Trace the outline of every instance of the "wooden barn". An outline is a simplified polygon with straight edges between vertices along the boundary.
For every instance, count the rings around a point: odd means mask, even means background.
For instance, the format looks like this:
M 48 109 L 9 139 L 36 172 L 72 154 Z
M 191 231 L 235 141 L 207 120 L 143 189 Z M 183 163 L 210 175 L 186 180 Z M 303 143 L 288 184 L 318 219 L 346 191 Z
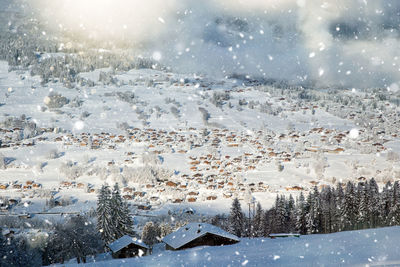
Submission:
M 234 244 L 240 241 L 238 237 L 227 232 L 217 227 L 210 224 L 204 223 L 189 223 L 176 231 L 164 237 L 162 241 L 166 244 L 166 250 L 180 250 L 194 247 L 199 246 L 218 246 Z
M 126 235 L 125 235 L 120 238 L 116 240 L 112 243 L 108 245 L 108 246 L 112 253 L 112 257 L 115 258 L 127 258 L 147 255 L 149 250 L 149 247 L 142 242 L 135 239 L 130 236 Z
M 268 237 L 270 237 L 272 239 L 279 238 L 294 237 L 300 237 L 300 234 L 298 233 L 277 233 L 273 234 L 269 234 Z

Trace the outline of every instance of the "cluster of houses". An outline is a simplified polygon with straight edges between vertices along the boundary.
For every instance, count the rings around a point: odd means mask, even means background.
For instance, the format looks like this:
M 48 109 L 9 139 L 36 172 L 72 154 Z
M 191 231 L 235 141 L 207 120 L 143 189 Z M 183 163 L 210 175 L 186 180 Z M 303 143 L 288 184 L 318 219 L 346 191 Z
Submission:
M 147 151 L 161 156 L 173 153 L 179 153 L 186 157 L 187 170 L 171 176 L 168 180 L 140 186 L 136 188 L 130 184 L 123 189 L 123 197 L 127 200 L 133 200 L 146 204 L 142 207 L 148 208 L 150 204 L 157 204 L 165 200 L 173 203 L 207 201 L 217 200 L 224 198 L 242 197 L 249 192 L 275 192 L 269 185 L 262 182 L 249 182 L 244 179 L 242 174 L 258 170 L 269 163 L 289 164 L 299 159 L 307 158 L 318 152 L 334 154 L 345 153 L 349 143 L 358 147 L 366 146 L 371 147 L 373 152 L 381 152 L 386 150 L 384 143 L 390 140 L 383 138 L 379 140 L 369 138 L 364 129 L 360 129 L 359 134 L 363 137 L 356 140 L 349 139 L 349 132 L 318 127 L 302 132 L 288 130 L 284 133 L 276 133 L 266 130 L 241 132 L 225 129 L 198 129 L 191 127 L 172 130 L 167 130 L 148 128 L 141 129 L 137 128 L 129 129 L 123 134 L 116 134 L 104 132 L 98 133 L 63 134 L 57 133 L 57 128 L 38 128 L 38 133 L 53 133 L 15 142 L 14 135 L 24 130 L 20 128 L 6 129 L 0 129 L 0 134 L 2 138 L 2 147 L 18 146 L 29 146 L 41 141 L 60 143 L 66 147 L 77 146 L 91 150 L 118 149 L 128 143 L 137 143 L 143 145 Z M 98 188 L 91 184 L 81 181 L 70 181 L 66 179 L 60 182 L 57 190 L 82 189 L 89 193 L 96 193 Z M 0 190 L 7 190 L 28 191 L 43 187 L 38 183 L 4 183 L 0 184 Z M 126 152 L 122 157 L 107 162 L 106 166 L 129 166 L 138 160 L 138 155 L 132 152 Z M 300 185 L 294 184 L 283 188 L 288 191 L 307 190 L 307 185 Z M 305 110 L 320 109 L 317 105 L 304 103 L 295 107 Z M 382 115 L 377 114 L 375 120 L 383 120 Z M 286 98 L 280 97 L 278 101 L 286 103 Z M 171 196 L 161 200 L 161 195 Z M 350 114 L 354 117 L 348 119 L 355 119 L 358 114 Z M 197 153 L 204 150 L 214 152 L 202 153 Z
M 41 134 L 46 133 L 53 133 L 56 129 L 52 127 L 42 128 L 37 128 L 36 131 L 37 136 L 36 138 L 32 138 L 26 139 L 20 137 L 23 136 L 24 129 L 21 127 L 15 127 L 13 128 L 0 128 L 0 138 L 1 142 L 0 144 L 0 148 L 23 147 L 27 147 L 34 146 L 36 141 L 37 142 L 44 141 L 47 139 L 45 137 L 41 136 Z
M 266 164 L 273 162 L 287 164 L 297 159 L 306 158 L 317 152 L 338 154 L 345 152 L 344 142 L 349 142 L 349 132 L 326 129 L 322 127 L 314 128 L 302 133 L 291 131 L 287 133 L 277 134 L 268 131 L 244 132 L 237 132 L 226 129 L 198 129 L 192 127 L 171 131 L 152 129 L 128 129 L 126 134 L 117 135 L 106 133 L 92 134 L 88 133 L 59 135 L 52 140 L 67 146 L 87 147 L 89 149 L 115 149 L 127 142 L 140 143 L 145 146 L 147 151 L 159 155 L 175 153 L 180 153 L 186 157 L 187 171 L 175 174 L 166 180 L 142 185 L 138 187 L 128 186 L 122 189 L 123 197 L 127 200 L 143 203 L 144 209 L 162 202 L 167 201 L 174 203 L 206 201 L 211 201 L 223 198 L 242 198 L 246 194 L 256 192 L 267 192 L 273 190 L 263 182 L 249 182 L 244 180 L 242 174 L 254 171 Z M 64 180 L 60 182 L 58 190 L 81 189 L 88 193 L 96 193 L 96 186 L 85 182 Z M 26 191 L 41 188 L 41 184 L 30 181 L 24 183 L 0 183 L 0 190 L 9 190 Z M 121 158 L 107 162 L 107 166 L 130 166 L 138 159 L 138 155 L 133 152 L 126 152 Z M 353 141 L 376 147 L 378 152 L 385 149 L 382 143 L 374 143 L 370 140 Z M 305 185 L 293 185 L 284 188 L 288 191 L 295 191 L 307 189 Z M 197 148 L 206 148 L 207 153 L 192 153 Z M 161 195 L 171 196 L 161 200 Z
M 20 192 L 23 191 L 29 191 L 29 190 L 42 188 L 42 185 L 39 183 L 37 183 L 32 180 L 29 180 L 24 183 L 16 181 L 15 182 L 1 183 L 0 184 L 0 190 L 14 189 Z

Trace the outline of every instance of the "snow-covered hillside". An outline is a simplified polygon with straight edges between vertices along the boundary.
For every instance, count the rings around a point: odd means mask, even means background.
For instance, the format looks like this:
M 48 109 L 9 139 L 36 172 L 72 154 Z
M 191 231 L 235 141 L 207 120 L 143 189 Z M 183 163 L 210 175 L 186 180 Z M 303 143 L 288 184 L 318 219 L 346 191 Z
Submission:
M 212 223 L 239 236 L 265 236 L 275 232 L 294 231 L 311 234 L 400 224 L 400 76 L 398 58 L 400 1 L 394 0 L 359 1 L 341 0 L 310 1 L 300 0 L 214 0 L 194 1 L 88 0 L 84 1 L 0 0 L 0 227 L 2 231 L 0 252 L 9 263 L 29 261 L 32 253 L 36 265 L 62 262 L 73 257 L 82 258 L 102 250 L 122 234 L 156 233 L 147 242 L 154 242 L 185 223 L 198 221 Z M 346 265 L 392 263 L 400 252 L 395 242 L 400 230 L 395 227 L 381 229 L 284 239 L 242 239 L 241 244 L 220 248 L 197 248 L 180 252 L 165 252 L 159 246 L 151 257 L 93 263 L 107 265 L 249 265 Z M 86 239 L 97 241 L 87 250 L 68 251 L 70 244 L 88 243 Z M 236 216 L 226 216 L 233 202 L 237 208 Z M 76 234 L 88 228 L 88 235 Z M 53 250 L 53 244 L 64 245 Z
M 207 266 L 305 266 L 398 266 L 400 262 L 400 227 L 384 228 L 328 234 L 314 235 L 288 238 L 274 239 L 267 238 L 241 239 L 241 243 L 222 247 L 200 247 L 179 251 L 170 251 L 156 250 L 153 255 L 140 258 L 100 261 L 83 265 L 100 267 L 111 266 Z M 66 266 L 83 266 L 81 265 L 67 264 Z
M 42 85 L 38 76 L 31 77 L 26 71 L 9 71 L 6 62 L 0 62 L 0 86 L 6 89 L 0 97 L 0 121 L 2 125 L 2 151 L 5 166 L 0 171 L 2 175 L 0 196 L 16 199 L 21 205 L 31 198 L 30 204 L 12 208 L 12 213 L 29 212 L 61 212 L 59 207 L 50 210 L 41 200 L 52 197 L 72 203 L 63 211 L 74 212 L 86 212 L 95 205 L 96 192 L 103 183 L 120 183 L 125 197 L 131 204 L 147 206 L 157 210 L 167 203 L 189 206 L 203 212 L 202 203 L 215 206 L 214 212 L 226 211 L 234 197 L 247 200 L 252 196 L 266 207 L 271 206 L 277 193 L 286 194 L 310 189 L 316 185 L 321 187 L 350 180 L 375 178 L 381 184 L 399 177 L 399 167 L 396 160 L 398 137 L 392 123 L 398 120 L 397 107 L 387 99 L 378 102 L 385 107 L 386 121 L 382 122 L 382 115 L 375 115 L 368 110 L 360 114 L 351 106 L 344 108 L 328 91 L 308 89 L 307 93 L 300 87 L 281 88 L 267 85 L 255 85 L 248 81 L 236 78 L 215 80 L 205 76 L 187 75 L 149 69 L 123 71 L 99 70 L 78 74 L 83 78 L 92 81 L 93 85 L 83 84 L 70 89 L 56 81 Z M 365 98 L 374 97 L 374 92 L 344 92 L 337 92 L 346 101 L 355 101 L 362 93 Z M 376 100 L 366 99 L 363 105 L 374 105 Z M 366 118 L 370 119 L 368 126 L 360 123 Z

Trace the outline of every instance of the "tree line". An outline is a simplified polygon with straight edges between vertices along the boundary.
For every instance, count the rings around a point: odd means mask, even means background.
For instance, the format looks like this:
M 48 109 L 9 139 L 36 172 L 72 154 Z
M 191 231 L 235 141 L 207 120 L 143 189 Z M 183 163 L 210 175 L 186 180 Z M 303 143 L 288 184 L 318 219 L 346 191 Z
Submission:
M 271 233 L 294 233 L 307 234 L 330 233 L 342 231 L 364 229 L 388 226 L 400 225 L 400 184 L 397 180 L 395 183 L 387 182 L 380 192 L 376 180 L 372 180 L 355 183 L 349 181 L 347 184 L 338 183 L 336 187 L 324 186 L 320 191 L 317 186 L 305 196 L 302 191 L 298 197 L 279 195 L 277 196 L 273 207 L 264 211 L 259 203 L 250 218 L 245 215 L 241 208 L 240 203 L 236 198 L 233 202 L 229 216 L 220 215 L 213 217 L 213 223 L 240 237 L 258 237 L 267 236 Z

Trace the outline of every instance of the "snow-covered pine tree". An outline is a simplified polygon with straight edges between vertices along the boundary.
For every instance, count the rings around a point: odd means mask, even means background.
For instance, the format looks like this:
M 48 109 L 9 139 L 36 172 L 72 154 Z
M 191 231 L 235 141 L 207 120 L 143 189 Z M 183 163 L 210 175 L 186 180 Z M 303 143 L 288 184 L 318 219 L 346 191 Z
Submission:
M 349 181 L 346 186 L 346 188 L 343 203 L 343 208 L 341 211 L 342 220 L 343 226 L 342 230 L 353 230 L 356 223 L 356 220 L 358 212 L 358 206 L 356 200 L 356 191 L 354 187 L 354 184 Z
M 390 211 L 389 214 L 390 222 L 389 220 L 389 225 L 393 226 L 396 225 L 400 225 L 400 204 L 398 201 L 396 204 L 392 206 Z
M 338 183 L 337 185 L 337 189 L 335 191 L 336 209 L 335 208 L 334 221 L 335 221 L 333 233 L 334 232 L 342 231 L 344 222 L 342 216 L 342 211 L 344 207 L 344 193 L 342 185 L 342 183 Z
M 337 231 L 335 229 L 337 226 L 339 222 L 339 220 L 336 216 L 336 215 L 338 212 L 338 205 L 336 195 L 337 194 L 336 191 L 335 187 L 332 187 L 331 190 L 331 200 L 329 205 L 330 207 L 330 229 L 330 233 Z
M 315 186 L 312 195 L 313 195 L 314 207 L 314 214 L 313 212 L 314 217 L 315 233 L 322 233 L 323 231 L 322 227 L 323 225 L 323 221 L 322 216 L 323 216 L 322 212 L 321 197 L 317 186 Z
M 98 197 L 97 206 L 97 230 L 100 232 L 102 240 L 107 244 L 108 244 L 115 240 L 114 225 L 114 221 L 112 216 L 111 195 L 111 191 L 108 185 L 103 185 L 100 190 Z
M 281 196 L 277 196 L 275 203 L 275 214 L 274 219 L 272 223 L 274 224 L 275 228 L 275 232 L 278 233 L 286 232 L 287 231 L 286 227 L 287 219 L 286 220 L 287 216 L 285 201 L 285 197 L 283 195 Z
M 133 222 L 129 210 L 127 203 L 122 199 L 119 187 L 117 182 L 114 186 L 111 199 L 111 215 L 113 220 L 114 238 L 117 239 L 125 235 L 133 235 L 134 233 L 132 228 Z
M 370 202 L 369 208 L 370 220 L 370 225 L 373 229 L 374 228 L 379 226 L 379 188 L 374 178 L 372 178 L 369 182 L 369 192 L 368 194 Z
M 254 237 L 259 237 L 263 236 L 262 223 L 262 218 L 264 213 L 262 207 L 260 203 L 258 202 L 257 204 L 255 216 L 254 215 L 252 226 L 253 224 L 253 231 L 252 233 Z
M 394 185 L 393 183 L 393 188 L 392 192 L 393 194 L 392 198 L 392 202 L 390 210 L 388 216 L 388 225 L 392 225 L 391 226 L 395 225 L 399 225 L 400 221 L 400 185 L 398 181 L 395 181 Z
M 267 210 L 263 213 L 261 224 L 262 236 L 267 236 L 272 232 L 271 229 L 271 221 L 272 215 L 274 212 L 274 208 Z
M 289 199 L 286 204 L 286 221 L 285 226 L 286 230 L 290 232 L 294 232 L 295 230 L 295 219 L 296 217 L 295 212 L 295 202 L 293 197 L 290 193 L 289 198 Z
M 332 219 L 334 212 L 334 197 L 330 186 L 323 188 L 320 195 L 322 210 L 322 232 L 325 233 L 331 233 L 332 231 Z
M 309 193 L 307 197 L 306 204 L 306 217 L 305 215 L 306 220 L 306 224 L 307 234 L 311 234 L 316 233 L 316 229 L 315 225 L 314 216 L 315 203 L 313 198 L 313 194 L 311 193 Z
M 232 205 L 229 218 L 229 231 L 239 237 L 241 237 L 245 229 L 244 228 L 245 223 L 244 214 L 243 214 L 239 200 L 235 198 L 232 204 Z
M 399 201 L 400 203 L 400 185 L 399 181 L 395 181 L 393 185 L 393 193 L 392 202 L 392 206 L 395 206 Z
M 380 201 L 379 208 L 380 212 L 379 217 L 379 225 L 381 226 L 385 226 L 389 225 L 388 216 L 389 218 L 389 213 L 392 207 L 392 198 L 393 194 L 392 190 L 393 190 L 391 182 L 390 181 L 385 184 L 385 185 L 380 195 Z
M 300 233 L 301 234 L 305 234 L 307 233 L 306 220 L 306 205 L 304 195 L 302 191 L 297 201 L 296 210 L 296 218 L 295 227 L 296 231 Z
M 370 228 L 370 200 L 368 184 L 363 182 L 359 182 L 357 188 L 357 193 L 359 206 L 357 216 L 357 225 L 356 229 L 361 229 Z

